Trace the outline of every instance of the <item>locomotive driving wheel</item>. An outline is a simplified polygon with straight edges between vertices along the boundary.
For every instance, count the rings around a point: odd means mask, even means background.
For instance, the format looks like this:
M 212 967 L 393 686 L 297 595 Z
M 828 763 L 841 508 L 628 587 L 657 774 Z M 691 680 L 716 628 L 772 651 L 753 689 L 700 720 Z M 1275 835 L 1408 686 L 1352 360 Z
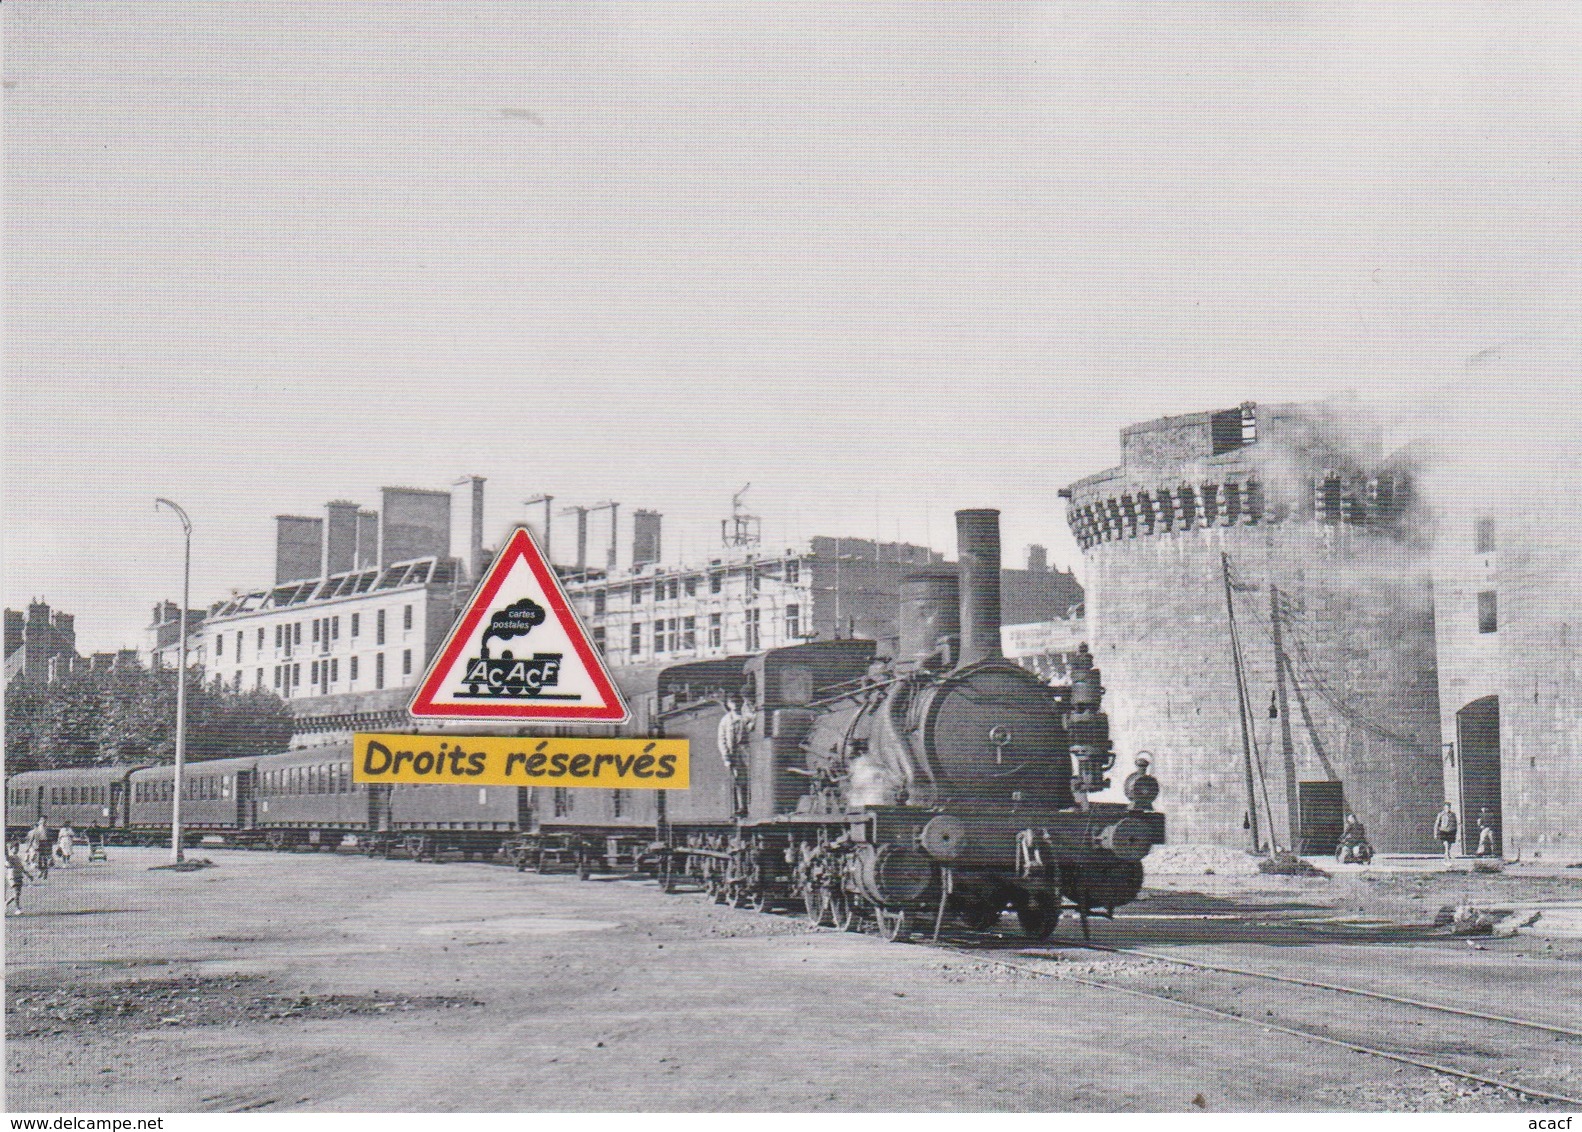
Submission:
M 812 927 L 822 926 L 826 921 L 829 910 L 824 889 L 810 883 L 804 883 L 799 890 L 799 895 L 803 905 L 805 918 Z
M 882 906 L 876 906 L 875 915 L 881 937 L 890 942 L 904 941 L 907 935 L 907 916 L 904 909 L 887 909 Z
M 859 922 L 859 911 L 855 897 L 842 890 L 829 894 L 832 923 L 838 930 L 848 932 L 856 929 Z
M 762 887 L 751 890 L 747 898 L 747 907 L 754 912 L 764 912 L 769 908 L 771 901 L 767 892 Z
M 1039 941 L 1047 940 L 1056 930 L 1061 910 L 1058 900 L 1041 891 L 1027 893 L 1025 898 L 1018 903 L 1017 910 L 1018 919 L 1024 935 L 1030 940 Z

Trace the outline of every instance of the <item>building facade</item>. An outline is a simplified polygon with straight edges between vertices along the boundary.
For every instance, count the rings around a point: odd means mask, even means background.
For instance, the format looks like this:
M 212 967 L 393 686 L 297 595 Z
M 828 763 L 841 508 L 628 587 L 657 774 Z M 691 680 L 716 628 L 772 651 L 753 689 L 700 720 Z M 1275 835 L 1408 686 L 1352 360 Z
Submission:
M 473 578 L 462 561 L 450 554 L 450 493 L 387 486 L 379 512 L 340 499 L 326 504 L 324 517 L 276 516 L 276 584 L 216 603 L 206 612 L 201 629 L 201 650 L 206 676 L 233 690 L 265 689 L 286 699 L 297 721 L 297 741 L 310 742 L 361 728 L 410 726 L 405 705 L 470 593 Z M 481 508 L 481 479 L 473 478 L 474 508 Z
M 1507 348 L 1434 402 L 1423 429 L 1430 436 L 1431 460 L 1424 488 L 1435 513 L 1434 591 L 1445 795 L 1462 817 L 1463 848 L 1470 853 L 1478 847 L 1480 818 L 1486 810 L 1498 849 L 1508 857 L 1582 862 L 1582 662 L 1582 492 L 1577 469 L 1582 466 L 1573 417 L 1558 412 L 1545 421 L 1527 410 L 1502 427 L 1499 406 L 1509 390 L 1574 372 L 1582 357 L 1551 357 L 1535 346 L 1528 352 Z
M 1068 518 L 1087 563 L 1087 618 L 1119 752 L 1152 754 L 1175 840 L 1249 847 L 1273 844 L 1319 852 L 1337 836 L 1347 809 L 1358 814 L 1381 851 L 1431 850 L 1433 815 L 1443 800 L 1433 603 L 1426 540 L 1409 458 L 1386 452 L 1381 430 L 1352 402 L 1253 406 L 1148 421 L 1121 432 L 1122 464 L 1067 488 Z
M 880 654 L 893 655 L 898 643 L 901 579 L 946 564 L 943 554 L 920 545 L 818 535 L 803 545 L 772 554 L 757 546 L 726 548 L 699 565 L 643 563 L 624 576 L 591 572 L 568 579 L 567 591 L 579 616 L 612 668 L 632 668 L 755 652 L 815 640 L 857 638 L 878 640 Z M 1072 574 L 1044 568 L 1002 571 L 1003 603 L 1008 618 L 1054 618 L 1082 601 L 1082 589 Z

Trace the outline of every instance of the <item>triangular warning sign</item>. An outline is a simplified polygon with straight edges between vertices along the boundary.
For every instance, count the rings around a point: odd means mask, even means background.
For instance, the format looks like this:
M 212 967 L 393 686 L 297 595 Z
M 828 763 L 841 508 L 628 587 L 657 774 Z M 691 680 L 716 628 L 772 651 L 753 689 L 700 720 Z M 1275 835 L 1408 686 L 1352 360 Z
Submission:
M 627 707 L 569 603 L 559 581 L 525 528 L 517 528 L 485 573 L 469 605 L 452 630 L 420 684 L 408 710 L 414 717 L 481 720 L 520 719 L 565 722 L 622 722 L 628 717 Z

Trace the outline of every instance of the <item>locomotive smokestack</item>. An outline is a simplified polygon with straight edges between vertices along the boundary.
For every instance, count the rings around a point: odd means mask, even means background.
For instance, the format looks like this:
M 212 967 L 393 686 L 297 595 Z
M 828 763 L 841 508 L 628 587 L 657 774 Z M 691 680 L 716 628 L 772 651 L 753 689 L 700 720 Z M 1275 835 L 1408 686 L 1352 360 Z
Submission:
M 1000 641 L 1001 615 L 1001 585 L 999 511 L 993 508 L 956 511 L 960 579 L 961 667 L 1002 656 Z
M 948 651 L 946 665 L 953 665 L 960 649 L 960 596 L 958 575 L 954 572 L 931 570 L 904 576 L 899 583 L 900 608 L 898 660 L 912 662 L 921 662 L 939 653 L 943 642 Z

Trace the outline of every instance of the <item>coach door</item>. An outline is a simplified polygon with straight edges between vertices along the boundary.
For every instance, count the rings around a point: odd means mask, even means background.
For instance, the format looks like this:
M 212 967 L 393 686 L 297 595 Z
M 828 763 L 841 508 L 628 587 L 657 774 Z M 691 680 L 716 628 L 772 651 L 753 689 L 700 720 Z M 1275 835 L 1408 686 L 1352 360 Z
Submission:
M 256 770 L 239 770 L 236 776 L 236 823 L 239 829 L 253 829 L 256 825 Z
M 390 788 L 389 784 L 367 783 L 368 803 L 368 829 L 372 831 L 387 831 L 390 827 L 390 801 L 389 796 Z
M 1462 790 L 1461 834 L 1464 848 L 1469 851 L 1476 847 L 1479 835 L 1478 818 L 1483 809 L 1488 809 L 1493 821 L 1496 853 L 1502 852 L 1501 779 L 1498 696 L 1488 696 L 1470 703 L 1457 712 L 1457 728 Z

